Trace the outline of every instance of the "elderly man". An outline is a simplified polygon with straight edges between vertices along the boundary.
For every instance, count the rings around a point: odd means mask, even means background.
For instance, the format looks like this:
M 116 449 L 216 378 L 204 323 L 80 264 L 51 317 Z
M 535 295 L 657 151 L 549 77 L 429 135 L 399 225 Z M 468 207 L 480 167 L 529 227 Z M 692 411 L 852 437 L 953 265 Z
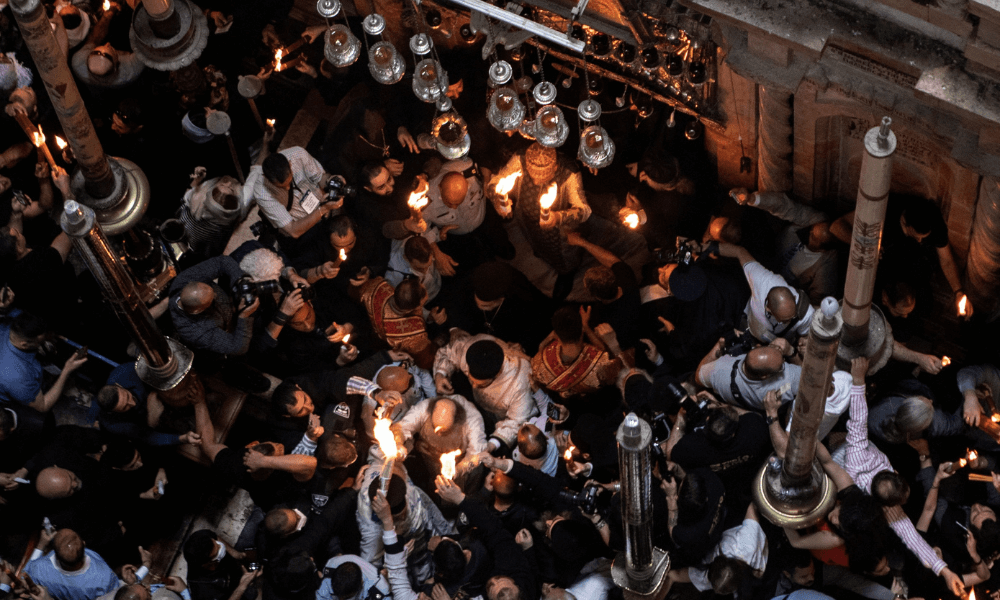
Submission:
M 807 335 L 814 311 L 805 293 L 790 287 L 784 278 L 766 269 L 743 248 L 729 243 L 719 243 L 718 255 L 739 259 L 751 289 L 751 297 L 746 308 L 746 313 L 749 331 L 752 335 L 763 343 L 767 343 L 777 338 L 785 338 L 791 345 L 791 355 L 799 337 Z
M 382 277 L 370 277 L 366 269 L 355 279 L 350 280 L 356 295 L 365 308 L 377 336 L 389 345 L 392 349 L 410 354 L 418 366 L 427 370 L 432 364 L 438 346 L 429 339 L 423 314 L 423 308 L 427 301 L 427 291 L 418 280 L 404 280 L 394 290 L 392 285 Z M 438 324 L 442 324 L 447 316 L 440 308 L 430 311 L 430 315 Z
M 33 552 L 30 561 L 25 568 L 25 572 L 38 584 L 44 586 L 55 600 L 91 600 L 116 589 L 123 584 L 99 554 L 85 547 L 84 541 L 75 531 L 68 529 L 61 529 L 53 535 L 43 531 L 40 537 L 38 546 Z M 151 560 L 151 554 L 140 547 L 143 562 L 142 567 L 134 573 L 137 580 L 143 579 L 148 572 Z M 51 544 L 52 550 L 46 553 Z
M 532 423 L 526 423 L 519 429 L 517 437 L 517 446 L 511 455 L 514 460 L 538 470 L 550 476 L 555 477 L 559 467 L 561 455 L 556 443 L 544 432 Z
M 530 380 L 531 368 L 527 357 L 496 338 L 484 334 L 473 336 L 459 330 L 453 330 L 451 342 L 438 350 L 434 363 L 434 378 L 438 393 L 445 395 L 455 393 L 450 378 L 455 371 L 459 371 L 467 377 L 473 388 L 473 398 L 489 423 L 487 430 L 490 434 L 489 450 L 494 451 L 503 446 L 511 449 L 516 441 L 518 427 L 539 412 L 532 395 Z
M 472 159 L 465 157 L 444 163 L 439 172 L 429 179 L 428 206 L 423 209 L 423 216 L 430 226 L 430 233 L 436 239 L 441 250 L 456 258 L 459 264 L 479 264 L 496 256 L 506 260 L 514 259 L 515 251 L 495 210 L 487 210 L 487 201 L 483 189 L 483 175 Z
M 261 303 L 255 296 L 249 304 L 245 298 L 240 298 L 238 306 L 234 306 L 233 298 L 228 291 L 244 274 L 234 259 L 226 255 L 211 258 L 180 273 L 170 287 L 170 314 L 179 337 L 194 350 L 205 350 L 222 355 L 243 355 L 249 350 L 253 329 L 253 315 Z
M 764 397 L 769 390 L 778 390 L 782 403 L 793 401 L 798 391 L 801 367 L 791 364 L 786 364 L 779 349 L 774 346 L 762 346 L 753 349 L 745 355 L 733 356 L 721 353 L 724 340 L 720 339 L 704 358 L 696 371 L 697 383 L 714 391 L 717 397 L 728 403 L 744 409 L 760 411 L 764 411 Z
M 459 451 L 455 457 L 456 473 L 454 479 L 462 486 L 465 482 L 468 474 L 477 464 L 477 456 L 486 449 L 485 433 L 482 416 L 473 404 L 458 394 L 427 399 L 414 406 L 393 428 L 398 434 L 407 453 L 415 451 L 424 462 L 426 483 L 430 484 L 441 471 L 441 457 L 445 454 Z
M 580 174 L 568 161 L 559 157 L 554 149 L 543 146 L 536 142 L 530 146 L 524 154 L 517 154 L 491 179 L 487 189 L 498 212 L 507 219 L 513 214 L 534 252 L 561 275 L 571 274 L 578 266 L 580 261 L 580 253 L 566 243 L 565 231 L 574 229 L 589 219 L 592 212 L 585 198 Z M 508 197 L 514 201 L 513 208 L 505 202 L 507 198 L 494 192 L 499 180 L 516 172 L 527 173 L 518 178 Z M 555 185 L 556 198 L 550 209 L 544 211 L 544 219 L 540 200 Z

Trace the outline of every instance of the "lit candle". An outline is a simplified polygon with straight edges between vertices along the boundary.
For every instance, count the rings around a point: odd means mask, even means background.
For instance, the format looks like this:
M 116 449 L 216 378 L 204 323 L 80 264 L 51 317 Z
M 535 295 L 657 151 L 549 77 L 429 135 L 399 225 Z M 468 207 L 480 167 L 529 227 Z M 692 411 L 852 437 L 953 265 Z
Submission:
M 967 458 L 969 463 L 971 463 L 977 460 L 978 456 L 977 452 L 973 450 L 968 452 Z
M 66 141 L 62 138 L 60 136 L 56 135 L 54 138 L 57 145 L 60 150 L 64 150 L 67 146 L 68 145 Z
M 503 195 L 502 204 L 505 210 L 505 212 L 509 214 L 511 206 L 509 195 L 518 178 L 523 174 L 519 170 L 498 180 L 495 190 L 498 195 Z
M 346 352 L 351 352 L 355 349 L 349 342 L 351 338 L 351 334 L 347 332 L 344 336 L 342 340 L 343 347 Z
M 947 356 L 943 356 L 941 359 L 942 367 L 950 366 L 951 362 L 951 358 Z
M 384 418 L 380 418 L 375 421 L 373 433 L 380 449 L 385 457 L 382 469 L 380 475 L 380 489 L 384 494 L 387 493 L 389 483 L 391 479 L 394 460 L 397 455 L 397 448 L 394 435 L 390 428 L 392 423 L 390 419 Z
M 345 249 L 341 248 L 339 252 L 339 258 L 341 262 L 343 262 L 347 260 L 347 254 Z
M 549 218 L 550 210 L 557 198 L 558 194 L 557 184 L 554 181 L 542 195 L 539 201 L 541 209 L 540 216 L 540 220 L 544 221 Z
M 429 201 L 427 197 L 427 192 L 429 187 L 426 182 L 422 182 L 419 188 L 410 194 L 407 203 L 410 209 L 412 218 L 417 221 L 422 221 L 422 209 L 428 205 Z
M 624 219 L 624 224 L 631 229 L 636 229 L 639 225 L 640 222 L 639 215 L 633 212 L 626 215 Z
M 996 423 L 1000 424 L 1000 414 L 993 414 L 991 418 L 991 420 L 995 423 Z
M 279 72 L 282 70 L 282 66 L 281 61 L 285 51 L 281 48 L 279 48 L 275 51 L 274 68 L 275 72 Z
M 57 167 L 55 161 L 49 149 L 45 143 L 46 142 L 46 138 L 39 125 L 38 130 L 32 133 L 33 143 L 43 154 L 51 168 Z
M 966 458 L 961 458 L 957 461 L 952 463 L 946 470 L 950 474 L 955 472 L 958 469 L 964 468 L 966 466 L 967 462 Z
M 966 295 L 962 294 L 958 302 L 958 316 L 967 316 L 967 311 L 968 299 Z
M 111 4 L 109 0 L 104 0 L 104 1 L 102 5 L 102 9 L 104 12 L 108 12 L 111 8 Z
M 454 480 L 456 473 L 456 458 L 463 452 L 459 449 L 441 455 L 440 459 L 441 463 L 441 475 L 448 480 Z
M 276 122 L 276 119 L 272 118 L 266 120 L 268 126 L 273 128 Z
M 573 451 L 575 450 L 575 446 L 569 446 L 564 453 L 563 457 L 567 462 L 571 462 L 573 459 Z

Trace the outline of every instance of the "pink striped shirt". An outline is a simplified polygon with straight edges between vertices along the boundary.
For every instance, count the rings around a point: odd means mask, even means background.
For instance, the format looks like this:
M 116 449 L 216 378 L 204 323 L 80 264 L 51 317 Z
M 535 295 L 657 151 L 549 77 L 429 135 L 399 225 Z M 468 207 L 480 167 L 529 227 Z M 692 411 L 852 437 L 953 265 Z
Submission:
M 853 385 L 850 394 L 850 416 L 847 427 L 845 470 L 857 485 L 866 492 L 871 493 L 872 478 L 881 471 L 894 471 L 887 457 L 868 440 L 868 431 L 867 427 L 868 413 L 864 386 Z M 894 532 L 917 557 L 926 568 L 931 568 L 936 575 L 948 565 L 936 555 L 933 550 L 919 534 L 908 517 L 889 523 Z

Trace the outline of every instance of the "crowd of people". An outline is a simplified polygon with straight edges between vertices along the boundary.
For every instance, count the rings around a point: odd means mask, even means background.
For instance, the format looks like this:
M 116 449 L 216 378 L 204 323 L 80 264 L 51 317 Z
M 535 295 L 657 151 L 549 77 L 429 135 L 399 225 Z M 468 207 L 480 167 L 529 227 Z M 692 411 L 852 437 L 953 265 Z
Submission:
M 597 173 L 582 167 L 569 152 L 492 129 L 485 117 L 487 87 L 477 44 L 457 41 L 439 48 L 454 105 L 467 121 L 472 149 L 460 156 L 433 136 L 434 108 L 411 95 L 409 80 L 391 87 L 370 81 L 364 61 L 337 69 L 323 57 L 324 28 L 290 20 L 291 1 L 199 0 L 212 34 L 197 68 L 168 73 L 150 69 L 129 48 L 128 27 L 137 2 L 45 2 L 53 28 L 107 153 L 136 162 L 150 180 L 153 202 L 136 231 L 158 240 L 164 221 L 184 231 L 161 246 L 177 276 L 146 304 L 162 332 L 194 352 L 193 391 L 184 403 L 143 381 L 139 352 L 57 220 L 79 186 L 71 147 L 49 163 L 20 127 L 25 118 L 54 134 L 61 128 L 9 7 L 0 0 L 0 220 L 0 487 L 0 599 L 63 600 L 306 600 L 376 599 L 598 600 L 622 598 L 611 563 L 626 548 L 616 431 L 631 412 L 652 428 L 652 540 L 671 557 L 664 585 L 674 597 L 715 594 L 746 600 L 780 598 L 878 599 L 1000 596 L 992 568 L 1000 553 L 997 399 L 1000 382 L 995 356 L 974 352 L 954 363 L 929 352 L 936 290 L 950 289 L 967 319 L 973 315 L 939 209 L 932 200 L 893 194 L 884 225 L 874 301 L 895 334 L 885 367 L 861 358 L 831 374 L 815 458 L 836 489 L 836 505 L 816 524 L 802 530 L 774 525 L 751 499 L 752 484 L 769 457 L 784 458 L 812 320 L 824 298 L 842 297 L 854 214 L 830 215 L 780 193 L 720 189 L 700 144 L 677 134 L 673 115 L 608 111 L 604 121 L 620 148 L 614 165 Z M 245 526 L 232 538 L 219 527 L 187 528 L 191 516 L 241 490 L 250 496 Z M 306 94 L 316 92 L 332 114 L 304 148 L 280 141 Z M 258 105 L 285 123 L 260 128 L 234 91 L 250 75 L 272 88 Z M 245 181 L 206 124 L 217 111 L 232 111 Z M 271 56 L 301 36 L 304 50 L 295 68 L 275 73 Z M 228 395 L 247 394 L 243 414 L 222 425 L 216 414 Z M 187 571 L 183 577 L 166 572 L 176 538 Z M 642 217 L 638 229 L 621 222 L 629 211 Z M 116 236 L 111 243 L 125 257 L 129 238 Z M 150 275 L 123 260 L 138 283 Z

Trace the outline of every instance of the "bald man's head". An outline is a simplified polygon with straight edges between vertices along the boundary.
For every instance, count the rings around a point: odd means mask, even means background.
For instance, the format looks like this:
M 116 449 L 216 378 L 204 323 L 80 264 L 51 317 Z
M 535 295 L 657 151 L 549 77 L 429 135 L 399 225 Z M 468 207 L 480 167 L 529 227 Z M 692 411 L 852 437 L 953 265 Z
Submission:
M 215 293 L 211 286 L 200 282 L 191 282 L 184 286 L 180 295 L 180 306 L 186 313 L 194 315 L 205 311 L 211 306 L 215 298 Z
M 535 460 L 541 458 L 545 455 L 547 448 L 547 440 L 543 432 L 536 426 L 527 422 L 519 429 L 517 437 L 517 445 L 522 455 L 529 459 Z
M 446 398 L 439 398 L 435 404 L 432 414 L 432 424 L 435 433 L 443 435 L 449 432 L 454 425 L 456 419 L 457 407 L 455 403 L 451 400 Z
M 151 596 L 149 591 L 145 586 L 139 583 L 129 585 L 125 585 L 119 588 L 114 597 L 114 600 L 150 600 Z
M 401 393 L 405 392 L 412 385 L 412 375 L 408 372 L 406 368 L 399 366 L 387 366 L 380 371 L 376 377 L 375 382 L 381 389 L 388 391 L 393 391 Z
M 73 495 L 81 486 L 79 479 L 72 472 L 56 466 L 43 469 L 36 478 L 35 483 L 37 493 L 42 497 L 48 499 L 57 499 L 66 498 Z
M 442 200 L 444 204 L 451 208 L 457 208 L 464 200 L 468 191 L 468 183 L 462 172 L 450 172 L 444 175 L 439 185 Z
M 492 484 L 495 494 L 502 498 L 512 498 L 518 489 L 518 482 L 510 476 L 499 470 L 495 470 Z
M 782 370 L 784 361 L 780 350 L 772 346 L 763 346 L 754 349 L 749 352 L 745 360 L 745 373 L 750 379 L 761 380 L 778 373 Z
M 797 310 L 795 298 L 790 289 L 786 287 L 773 287 L 768 292 L 765 303 L 765 309 L 770 313 L 772 320 L 782 323 L 786 323 L 792 321 L 796 316 Z
M 266 514 L 263 524 L 265 532 L 276 537 L 285 537 L 295 532 L 299 518 L 295 511 L 285 508 L 281 508 L 272 510 Z
M 84 550 L 85 546 L 83 540 L 75 531 L 68 529 L 62 529 L 57 532 L 52 541 L 53 550 L 58 561 L 63 569 L 69 571 L 76 571 L 82 568 L 84 564 Z

